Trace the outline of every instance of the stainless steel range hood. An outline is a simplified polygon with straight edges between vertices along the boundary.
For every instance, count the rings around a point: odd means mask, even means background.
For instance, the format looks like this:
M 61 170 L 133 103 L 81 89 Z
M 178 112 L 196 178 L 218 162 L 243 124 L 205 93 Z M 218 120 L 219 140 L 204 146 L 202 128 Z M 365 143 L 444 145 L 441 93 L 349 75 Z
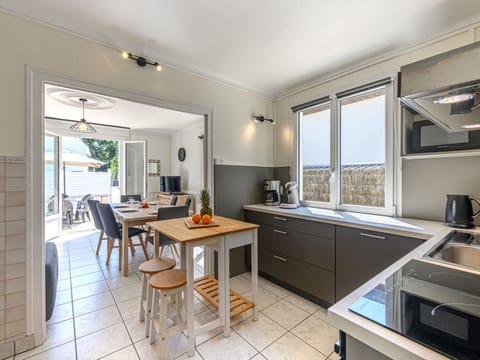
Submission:
M 400 92 L 401 101 L 448 132 L 455 132 L 476 129 L 480 129 L 480 42 L 476 42 L 469 45 L 417 62 L 401 67 Z

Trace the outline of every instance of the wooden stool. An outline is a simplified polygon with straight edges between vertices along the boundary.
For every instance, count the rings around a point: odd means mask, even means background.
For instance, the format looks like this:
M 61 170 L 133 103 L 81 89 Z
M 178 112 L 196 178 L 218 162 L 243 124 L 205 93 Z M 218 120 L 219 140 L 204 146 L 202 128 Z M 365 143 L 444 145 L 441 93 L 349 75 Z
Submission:
M 145 324 L 145 336 L 148 337 L 150 331 L 152 302 L 153 294 L 153 290 L 148 284 L 148 282 L 152 275 L 153 275 L 166 270 L 172 269 L 175 267 L 176 263 L 174 259 L 166 258 L 161 258 L 159 259 L 154 259 L 144 262 L 140 265 L 139 270 L 143 274 L 142 291 L 141 299 L 140 304 L 140 308 L 139 321 L 141 322 L 145 321 L 145 315 L 147 312 L 147 318 Z
M 153 275 L 150 279 L 150 285 L 154 290 L 152 310 L 152 319 L 150 335 L 150 342 L 152 345 L 155 341 L 155 335 L 158 335 L 158 359 L 163 360 L 166 354 L 166 338 L 170 335 L 174 334 L 186 329 L 186 316 L 183 307 L 183 296 L 185 296 L 186 286 L 186 272 L 182 269 L 171 269 Z M 168 301 L 170 297 L 174 301 L 170 302 L 176 307 L 174 314 L 170 318 L 168 315 Z M 167 328 L 167 321 L 169 318 L 173 320 L 173 316 L 175 319 L 174 324 Z M 158 319 L 154 318 L 158 315 Z

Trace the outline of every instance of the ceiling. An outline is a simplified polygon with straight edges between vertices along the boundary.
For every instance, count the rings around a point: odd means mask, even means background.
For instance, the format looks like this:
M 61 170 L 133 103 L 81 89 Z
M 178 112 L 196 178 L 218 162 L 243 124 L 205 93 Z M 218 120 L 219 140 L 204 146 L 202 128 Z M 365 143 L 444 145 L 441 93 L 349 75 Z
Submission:
M 324 77 L 380 56 L 394 53 L 480 20 L 480 0 L 339 0 L 335 1 L 319 0 L 248 0 L 236 1 L 214 0 L 191 1 L 183 0 L 140 0 L 136 1 L 96 0 L 71 1 L 57 0 L 0 0 L 0 8 L 38 20 L 120 49 L 124 49 L 160 62 L 205 75 L 271 97 L 282 95 L 306 82 Z
M 153 132 L 168 134 L 173 133 L 179 130 L 188 128 L 204 120 L 204 116 L 176 111 L 126 100 L 80 91 L 50 85 L 46 85 L 45 108 L 45 116 L 47 117 L 78 121 L 82 116 L 82 105 L 78 98 L 86 98 L 87 102 L 85 106 L 85 118 L 88 122 L 106 125 L 120 126 L 129 128 L 133 130 Z

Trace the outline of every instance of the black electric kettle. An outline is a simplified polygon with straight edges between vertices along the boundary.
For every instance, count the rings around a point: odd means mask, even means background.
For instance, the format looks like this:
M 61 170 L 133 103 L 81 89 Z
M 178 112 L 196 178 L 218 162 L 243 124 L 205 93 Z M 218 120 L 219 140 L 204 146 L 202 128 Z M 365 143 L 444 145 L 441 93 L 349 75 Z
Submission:
M 473 212 L 472 201 L 475 201 L 480 207 L 480 200 L 474 197 L 466 195 L 455 195 L 447 194 L 447 200 L 445 214 L 445 224 L 449 226 L 461 228 L 470 228 L 475 226 L 472 219 L 480 214 L 480 209 L 474 214 Z

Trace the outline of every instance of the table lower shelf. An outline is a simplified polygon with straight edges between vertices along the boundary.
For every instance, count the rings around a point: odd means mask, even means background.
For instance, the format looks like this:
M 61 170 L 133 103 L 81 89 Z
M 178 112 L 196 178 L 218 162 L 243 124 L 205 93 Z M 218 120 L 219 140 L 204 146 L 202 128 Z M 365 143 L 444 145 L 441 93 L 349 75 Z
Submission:
M 211 304 L 218 309 L 218 298 L 219 292 L 218 281 L 211 276 L 207 276 L 196 279 L 194 283 L 195 290 Z M 230 290 L 230 318 L 237 316 L 254 307 L 254 304 L 239 294 L 232 290 Z

